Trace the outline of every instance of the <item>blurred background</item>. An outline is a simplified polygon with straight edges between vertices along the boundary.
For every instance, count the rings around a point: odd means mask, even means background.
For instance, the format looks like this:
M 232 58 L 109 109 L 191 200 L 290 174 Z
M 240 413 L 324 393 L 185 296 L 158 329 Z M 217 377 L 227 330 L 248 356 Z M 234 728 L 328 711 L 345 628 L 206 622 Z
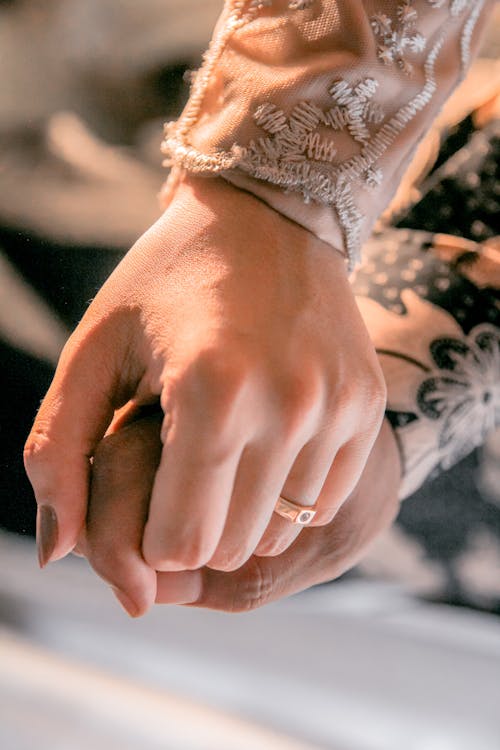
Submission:
M 140 621 L 129 621 L 83 560 L 71 557 L 39 573 L 34 550 L 35 505 L 21 462 L 22 447 L 38 405 L 49 384 L 61 347 L 101 284 L 132 243 L 160 214 L 158 194 L 165 176 L 160 151 L 163 122 L 178 115 L 187 96 L 189 71 L 197 67 L 221 8 L 219 0 L 0 0 L 0 747 L 11 750 L 146 749 L 327 748 L 345 750 L 496 750 L 500 745 L 500 441 L 496 434 L 482 448 L 404 502 L 396 525 L 379 540 L 363 564 L 343 578 L 247 615 L 234 616 L 179 607 L 158 608 Z M 424 228 L 479 241 L 498 241 L 498 156 L 500 149 L 500 13 L 495 13 L 478 60 L 418 151 L 399 192 L 379 227 Z

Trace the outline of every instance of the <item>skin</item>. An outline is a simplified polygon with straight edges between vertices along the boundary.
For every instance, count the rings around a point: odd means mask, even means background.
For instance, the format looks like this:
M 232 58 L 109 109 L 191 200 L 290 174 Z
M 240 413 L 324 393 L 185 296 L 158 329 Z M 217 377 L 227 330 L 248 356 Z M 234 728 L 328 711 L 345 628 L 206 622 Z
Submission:
M 141 551 L 144 528 L 148 515 L 149 500 L 156 468 L 161 455 L 160 437 L 161 417 L 150 416 L 131 423 L 105 438 L 96 450 L 86 533 L 81 538 L 79 551 L 87 557 L 94 570 L 109 584 L 128 613 L 134 617 L 144 614 L 155 603 L 185 604 L 230 612 L 247 611 L 337 577 L 357 563 L 380 532 L 393 522 L 399 507 L 397 492 L 400 480 L 400 467 L 398 453 L 391 427 L 385 420 L 359 482 L 333 520 L 324 526 L 304 529 L 294 543 L 281 553 L 269 556 L 252 555 L 238 570 L 230 572 L 219 571 L 208 565 L 196 570 L 173 572 L 157 572 L 146 563 Z
M 25 448 L 25 464 L 38 503 L 50 505 L 57 515 L 58 535 L 49 560 L 60 559 L 75 547 L 88 511 L 91 458 L 119 410 L 129 415 L 145 404 L 160 403 L 163 413 L 160 435 L 162 450 L 154 472 L 141 552 L 150 569 L 169 572 L 209 568 L 227 572 L 239 569 L 255 554 L 277 555 L 296 540 L 298 528 L 272 512 L 278 495 L 319 508 L 314 525 L 328 525 L 351 494 L 360 477 L 382 423 L 386 392 L 382 374 L 371 342 L 354 299 L 340 254 L 254 197 L 217 179 L 187 178 L 179 184 L 163 217 L 137 242 L 98 293 L 64 349 L 53 382 L 41 406 Z

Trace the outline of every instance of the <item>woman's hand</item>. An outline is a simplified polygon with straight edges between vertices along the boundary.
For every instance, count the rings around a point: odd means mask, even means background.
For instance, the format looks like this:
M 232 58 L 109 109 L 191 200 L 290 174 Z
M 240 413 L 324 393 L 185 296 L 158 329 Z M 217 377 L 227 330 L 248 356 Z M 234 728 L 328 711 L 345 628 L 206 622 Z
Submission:
M 144 614 L 155 602 L 184 604 L 236 612 L 252 609 L 322 582 L 334 579 L 358 562 L 379 532 L 389 526 L 398 511 L 397 491 L 400 479 L 399 456 L 391 427 L 384 421 L 359 483 L 332 522 L 319 528 L 304 529 L 293 545 L 279 555 L 266 557 L 254 555 L 239 569 L 233 572 L 222 572 L 207 566 L 195 571 L 157 573 L 146 564 L 141 553 L 143 530 L 147 516 L 150 492 L 161 450 L 160 441 L 161 418 L 155 416 L 140 419 L 104 439 L 96 451 L 86 534 L 82 536 L 80 551 L 85 554 L 96 572 L 110 584 L 127 611 L 134 616 Z
M 161 432 L 163 447 L 156 469 L 142 547 L 145 561 L 155 570 L 174 571 L 204 567 L 228 571 L 239 569 L 254 554 L 277 554 L 296 538 L 299 528 L 272 512 L 280 494 L 302 504 L 318 504 L 315 525 L 329 524 L 357 483 L 381 424 L 385 400 L 385 387 L 374 350 L 355 303 L 340 254 L 257 199 L 217 179 L 190 178 L 180 184 L 166 213 L 134 246 L 101 289 L 63 351 L 55 378 L 42 404 L 25 449 L 25 463 L 39 505 L 41 564 L 66 555 L 75 545 L 86 518 L 91 460 L 117 409 L 160 401 L 164 416 Z M 127 483 L 128 469 L 124 464 L 121 501 L 124 514 L 135 498 Z

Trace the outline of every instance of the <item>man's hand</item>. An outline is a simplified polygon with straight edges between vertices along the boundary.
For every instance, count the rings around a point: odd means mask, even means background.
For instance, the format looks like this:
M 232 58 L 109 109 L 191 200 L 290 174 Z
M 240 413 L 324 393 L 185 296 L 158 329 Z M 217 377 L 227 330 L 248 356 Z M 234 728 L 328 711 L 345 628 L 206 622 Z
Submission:
M 253 553 L 274 554 L 285 549 L 298 535 L 297 527 L 272 512 L 280 494 L 302 504 L 318 505 L 315 525 L 328 524 L 356 485 L 381 424 L 385 402 L 385 386 L 374 350 L 355 303 L 340 254 L 255 198 L 217 179 L 190 178 L 180 184 L 166 213 L 134 246 L 100 290 L 64 350 L 53 382 L 42 405 L 25 448 L 25 463 L 39 506 L 39 536 L 42 565 L 73 550 L 84 524 L 87 511 L 91 458 L 118 408 L 160 402 L 164 416 L 161 432 L 163 449 L 156 467 L 142 549 L 145 560 L 155 570 L 172 571 L 210 567 L 225 571 L 240 569 Z M 134 499 L 122 483 L 123 513 Z
M 281 554 L 266 557 L 254 555 L 238 570 L 224 573 L 207 566 L 195 571 L 157 573 L 146 564 L 141 553 L 142 537 L 156 465 L 160 457 L 160 441 L 161 419 L 155 416 L 140 419 L 104 439 L 96 451 L 86 536 L 82 536 L 80 549 L 88 558 L 95 571 L 110 584 L 127 611 L 134 616 L 144 614 L 155 602 L 185 604 L 233 612 L 246 611 L 320 583 L 334 579 L 358 562 L 379 532 L 389 526 L 398 511 L 397 491 L 400 478 L 399 457 L 391 427 L 385 420 L 358 485 L 332 521 L 325 526 L 305 529 L 297 540 Z

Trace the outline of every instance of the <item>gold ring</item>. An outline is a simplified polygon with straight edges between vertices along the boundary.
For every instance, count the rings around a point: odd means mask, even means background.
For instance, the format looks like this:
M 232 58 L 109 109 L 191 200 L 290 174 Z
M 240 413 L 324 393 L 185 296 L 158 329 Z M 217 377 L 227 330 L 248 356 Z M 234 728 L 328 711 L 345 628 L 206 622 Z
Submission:
M 308 525 L 313 519 L 317 512 L 312 506 L 303 506 L 289 500 L 280 495 L 274 510 L 281 516 L 289 519 L 292 523 L 300 525 Z

